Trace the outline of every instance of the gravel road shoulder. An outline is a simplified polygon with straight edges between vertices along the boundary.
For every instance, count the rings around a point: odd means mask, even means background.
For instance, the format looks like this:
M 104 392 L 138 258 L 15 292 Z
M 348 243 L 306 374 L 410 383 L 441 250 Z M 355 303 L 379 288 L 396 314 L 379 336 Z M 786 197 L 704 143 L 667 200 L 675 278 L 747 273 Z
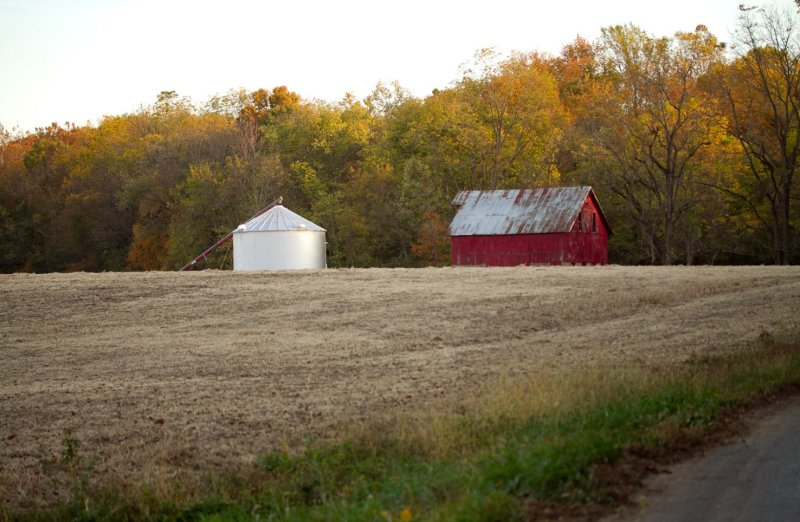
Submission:
M 728 444 L 709 450 L 699 457 L 670 467 L 666 472 L 655 475 L 646 481 L 643 489 L 636 497 L 638 506 L 626 508 L 605 520 L 609 522 L 641 521 L 646 522 L 675 521 L 777 521 L 800 520 L 800 447 L 800 395 L 794 395 L 786 400 L 751 413 L 745 432 Z

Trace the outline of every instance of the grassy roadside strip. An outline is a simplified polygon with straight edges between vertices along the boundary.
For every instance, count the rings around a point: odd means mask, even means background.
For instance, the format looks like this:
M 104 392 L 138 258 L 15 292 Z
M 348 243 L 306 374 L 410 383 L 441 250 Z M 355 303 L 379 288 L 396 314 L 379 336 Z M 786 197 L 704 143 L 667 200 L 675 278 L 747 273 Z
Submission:
M 0 507 L 0 519 L 63 520 L 490 520 L 545 519 L 557 516 L 587 516 L 623 501 L 649 466 L 678 451 L 698 445 L 721 431 L 738 412 L 770 395 L 800 384 L 800 341 L 797 336 L 781 340 L 765 335 L 759 344 L 731 356 L 708 358 L 659 370 L 635 369 L 596 370 L 524 381 L 508 379 L 449 409 L 375 420 L 352 431 L 342 443 L 309 445 L 296 454 L 280 452 L 263 455 L 256 470 L 216 477 L 196 501 L 188 505 L 142 493 L 131 496 L 98 491 L 85 479 L 86 487 L 76 486 L 72 501 L 48 511 L 16 513 Z

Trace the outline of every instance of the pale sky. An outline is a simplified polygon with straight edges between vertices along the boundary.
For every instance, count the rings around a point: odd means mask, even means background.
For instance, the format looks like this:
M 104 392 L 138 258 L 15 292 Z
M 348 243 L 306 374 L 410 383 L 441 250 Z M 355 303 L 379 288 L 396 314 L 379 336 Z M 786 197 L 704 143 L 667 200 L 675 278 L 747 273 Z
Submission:
M 742 0 L 673 0 L 669 2 L 649 2 L 645 0 L 551 0 L 546 2 L 501 0 L 392 0 L 283 0 L 279 1 L 223 0 L 0 0 L 0 123 L 7 129 L 31 130 L 52 123 L 97 124 L 103 116 L 135 112 L 140 106 L 152 104 L 160 91 L 173 90 L 201 105 L 213 95 L 240 88 L 251 90 L 285 85 L 306 99 L 340 101 L 348 91 L 360 99 L 368 95 L 379 81 L 397 81 L 415 96 L 424 97 L 435 88 L 445 88 L 458 78 L 459 66 L 470 60 L 478 49 L 490 47 L 504 55 L 512 51 L 557 53 L 579 35 L 594 41 L 603 26 L 632 23 L 657 36 L 666 36 L 704 24 L 722 41 L 730 41 Z M 747 4 L 790 6 L 791 0 L 750 0 Z

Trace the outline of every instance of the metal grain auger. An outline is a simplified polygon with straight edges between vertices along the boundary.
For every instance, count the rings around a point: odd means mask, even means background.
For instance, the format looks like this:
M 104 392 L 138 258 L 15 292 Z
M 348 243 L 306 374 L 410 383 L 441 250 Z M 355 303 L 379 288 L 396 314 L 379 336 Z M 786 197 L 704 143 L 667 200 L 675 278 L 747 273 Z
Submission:
M 200 254 L 191 261 L 178 270 L 180 272 L 185 271 L 194 266 L 199 261 L 206 258 L 207 256 L 217 248 L 232 238 L 237 229 L 234 229 Z M 274 207 L 281 204 L 282 204 L 283 199 L 280 195 L 277 199 L 261 210 L 250 218 L 251 220 L 265 213 Z

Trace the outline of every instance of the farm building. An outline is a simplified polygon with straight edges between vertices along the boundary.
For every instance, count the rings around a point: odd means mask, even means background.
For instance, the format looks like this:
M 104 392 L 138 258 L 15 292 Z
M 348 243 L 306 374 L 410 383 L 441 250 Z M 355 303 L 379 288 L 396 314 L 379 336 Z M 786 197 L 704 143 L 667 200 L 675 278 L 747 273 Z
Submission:
M 461 191 L 451 203 L 458 209 L 449 229 L 452 241 L 451 256 L 452 265 L 514 266 L 519 265 L 608 264 L 608 239 L 611 231 L 592 188 L 588 186 L 579 187 L 547 188 L 522 190 Z
M 306 269 L 320 269 L 326 267 L 326 230 L 283 206 L 278 204 L 237 228 L 233 233 L 233 271 Z

